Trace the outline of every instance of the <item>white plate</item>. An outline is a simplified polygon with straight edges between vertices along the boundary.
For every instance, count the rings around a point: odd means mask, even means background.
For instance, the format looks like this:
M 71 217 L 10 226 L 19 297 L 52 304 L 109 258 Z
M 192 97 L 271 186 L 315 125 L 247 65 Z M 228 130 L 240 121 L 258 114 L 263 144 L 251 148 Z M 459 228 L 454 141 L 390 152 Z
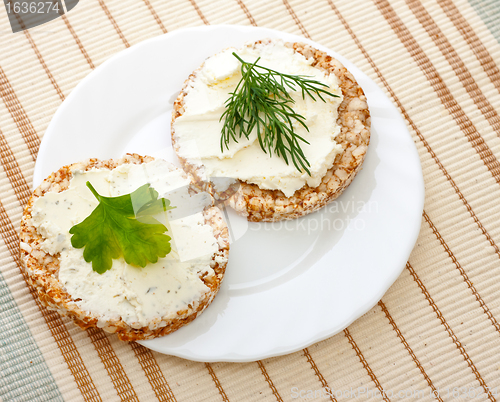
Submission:
M 145 41 L 116 55 L 86 77 L 72 92 L 57 111 L 43 138 L 34 174 L 35 186 L 53 171 L 64 165 L 90 157 L 109 158 L 132 152 L 162 157 L 178 163 L 171 148 L 169 130 L 172 103 L 187 76 L 207 57 L 229 46 L 241 46 L 245 41 L 269 38 L 306 42 L 338 58 L 354 75 L 366 93 L 372 116 L 371 144 L 362 170 L 342 196 L 323 210 L 297 220 L 271 224 L 250 223 L 230 213 L 228 217 L 233 238 L 226 278 L 213 304 L 191 324 L 168 336 L 140 343 L 147 347 L 160 352 L 200 361 L 250 361 L 293 352 L 337 333 L 374 306 L 402 271 L 419 233 L 424 196 L 423 178 L 416 148 L 398 111 L 375 83 L 344 58 L 329 49 L 300 37 L 268 29 L 237 26 L 211 26 L 183 29 Z

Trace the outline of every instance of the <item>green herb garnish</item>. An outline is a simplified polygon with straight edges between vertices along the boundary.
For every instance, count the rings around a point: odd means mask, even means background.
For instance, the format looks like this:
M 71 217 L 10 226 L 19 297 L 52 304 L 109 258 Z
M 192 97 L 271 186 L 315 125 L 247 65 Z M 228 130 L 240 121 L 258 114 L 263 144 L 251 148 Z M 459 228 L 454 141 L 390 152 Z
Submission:
M 156 263 L 159 257 L 165 257 L 171 250 L 170 242 L 171 238 L 165 233 L 168 229 L 151 215 L 175 208 L 170 206 L 170 200 L 162 198 L 158 199 L 158 193 L 148 184 L 143 185 L 130 194 L 116 197 L 106 197 L 99 195 L 90 182 L 86 181 L 87 186 L 100 203 L 85 220 L 69 229 L 69 233 L 73 235 L 71 239 L 72 246 L 76 248 L 85 247 L 83 255 L 86 262 L 91 262 L 93 270 L 101 274 L 110 269 L 112 265 L 112 259 L 116 259 L 123 255 L 125 261 L 129 264 L 141 267 L 145 267 L 148 262 Z
M 303 100 L 306 94 L 314 100 L 316 95 L 324 102 L 323 94 L 340 97 L 322 88 L 329 86 L 318 81 L 309 79 L 305 76 L 285 74 L 256 64 L 260 58 L 253 63 L 246 62 L 233 52 L 234 56 L 241 62 L 241 69 L 242 77 L 226 103 L 226 109 L 222 115 L 220 120 L 224 119 L 221 140 L 221 151 L 224 152 L 224 147 L 229 150 L 229 143 L 231 139 L 237 142 L 243 135 L 248 139 L 252 130 L 256 127 L 260 147 L 266 153 L 275 154 L 283 158 L 288 165 L 290 158 L 298 171 L 304 170 L 310 175 L 309 164 L 300 146 L 300 142 L 310 143 L 294 132 L 293 125 L 295 120 L 308 131 L 304 116 L 297 114 L 290 105 L 295 103 L 287 90 L 295 90 L 297 84 L 301 91 Z

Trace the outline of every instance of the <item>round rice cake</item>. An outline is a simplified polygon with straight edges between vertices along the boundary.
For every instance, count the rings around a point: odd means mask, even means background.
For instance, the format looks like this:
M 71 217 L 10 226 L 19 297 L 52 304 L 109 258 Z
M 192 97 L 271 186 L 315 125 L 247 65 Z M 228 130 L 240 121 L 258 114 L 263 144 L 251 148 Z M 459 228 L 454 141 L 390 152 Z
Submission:
M 27 274 L 29 283 L 34 287 L 42 303 L 50 309 L 58 311 L 61 315 L 69 317 L 83 329 L 98 327 L 110 333 L 116 333 L 121 340 L 130 341 L 150 339 L 171 333 L 195 319 L 212 301 L 220 288 L 227 264 L 229 249 L 228 230 L 218 207 L 208 205 L 202 209 L 192 230 L 204 230 L 214 242 L 211 246 L 214 252 L 203 259 L 205 265 L 195 266 L 186 276 L 186 282 L 178 282 L 201 289 L 197 298 L 184 300 L 178 304 L 182 308 L 176 309 L 174 304 L 160 305 L 164 299 L 155 300 L 153 296 L 134 299 L 130 292 L 138 294 L 145 285 L 150 287 L 145 293 L 162 291 L 170 293 L 172 279 L 167 278 L 174 266 L 184 272 L 185 263 L 177 265 L 160 258 L 154 267 L 161 263 L 159 271 L 147 271 L 153 269 L 149 263 L 145 268 L 133 267 L 123 262 L 126 267 L 121 272 L 112 273 L 122 281 L 124 276 L 128 293 L 124 296 L 124 303 L 137 304 L 137 314 L 141 319 L 134 319 L 133 313 L 120 315 L 121 311 L 113 311 L 113 307 L 109 307 L 105 312 L 89 310 L 88 305 L 82 304 L 82 300 L 86 295 L 72 295 L 63 281 L 69 263 L 64 261 L 68 254 L 51 251 L 44 244 L 46 234 L 51 228 L 40 229 L 36 216 L 38 212 L 34 208 L 36 201 L 53 193 L 61 193 L 69 188 L 71 179 L 82 172 L 120 169 L 127 165 L 143 165 L 147 167 L 149 162 L 156 162 L 154 158 L 141 156 L 134 154 L 129 154 L 118 160 L 105 160 L 91 159 L 63 167 L 44 180 L 40 186 L 36 188 L 25 208 L 21 223 L 20 236 L 20 259 L 22 267 Z M 91 264 L 83 262 L 83 280 L 102 281 L 106 284 L 99 289 L 89 288 L 102 305 L 106 303 L 110 286 L 114 286 L 115 277 L 104 278 L 105 275 L 115 270 L 115 259 L 112 268 L 101 275 L 92 270 Z M 192 179 L 183 171 L 162 160 L 164 171 L 172 173 L 192 184 Z M 160 280 L 156 279 L 155 289 L 147 282 L 141 282 L 144 275 L 160 275 Z M 172 238 L 172 250 L 165 258 L 177 253 L 172 259 L 179 258 L 180 251 L 175 248 L 175 233 L 169 233 Z M 154 305 L 156 309 L 153 318 L 144 311 Z M 83 249 L 73 249 L 79 251 L 83 261 Z M 190 184 L 187 191 L 193 192 Z M 179 297 L 189 297 L 184 294 Z
M 312 59 L 311 65 L 327 74 L 334 74 L 337 78 L 344 98 L 338 107 L 337 123 L 340 127 L 340 132 L 334 139 L 342 148 L 322 178 L 319 185 L 311 187 L 307 184 L 288 197 L 280 190 L 260 188 L 259 185 L 238 179 L 239 189 L 227 199 L 226 203 L 250 221 L 276 221 L 297 218 L 317 210 L 334 200 L 346 189 L 360 170 L 365 157 L 370 139 L 370 114 L 364 93 L 353 76 L 341 63 L 324 52 L 302 43 L 284 43 L 285 46 L 302 55 L 308 60 Z M 224 198 L 225 194 L 217 194 L 216 187 L 208 182 L 204 181 L 204 168 L 197 161 L 193 161 L 180 155 L 181 142 L 175 130 L 176 121 L 185 111 L 185 99 L 193 88 L 193 83 L 206 62 L 189 76 L 174 103 L 171 134 L 173 147 L 186 171 L 192 174 L 198 182 L 202 183 L 220 198 Z M 250 47 L 261 46 L 274 41 L 262 40 L 246 45 Z

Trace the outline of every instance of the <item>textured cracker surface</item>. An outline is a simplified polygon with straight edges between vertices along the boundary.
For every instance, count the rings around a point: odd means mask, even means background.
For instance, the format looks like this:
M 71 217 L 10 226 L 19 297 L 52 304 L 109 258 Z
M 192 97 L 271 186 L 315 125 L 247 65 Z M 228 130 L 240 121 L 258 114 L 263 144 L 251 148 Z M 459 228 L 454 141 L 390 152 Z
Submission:
M 43 181 L 41 185 L 35 190 L 25 208 L 21 224 L 20 240 L 27 245 L 20 248 L 20 259 L 22 267 L 28 275 L 29 282 L 36 290 L 41 302 L 49 308 L 56 310 L 62 315 L 70 317 L 79 326 L 83 329 L 97 326 L 98 320 L 103 321 L 102 317 L 94 313 L 81 310 L 70 295 L 58 280 L 59 262 L 59 255 L 50 255 L 41 250 L 41 244 L 44 240 L 31 223 L 31 211 L 35 200 L 48 192 L 60 192 L 68 188 L 72 173 L 74 169 L 88 170 L 95 168 L 103 168 L 112 169 L 124 163 L 138 164 L 150 162 L 155 158 L 145 157 L 134 154 L 129 154 L 120 159 L 100 161 L 93 159 L 63 167 Z M 199 276 L 210 290 L 199 300 L 192 303 L 190 309 L 178 311 L 175 319 L 158 319 L 141 328 L 133 328 L 122 320 L 107 320 L 103 328 L 107 332 L 116 333 L 121 340 L 129 341 L 149 339 L 171 333 L 195 319 L 212 301 L 219 289 L 224 275 L 227 262 L 218 264 L 215 260 L 216 256 L 222 257 L 227 261 L 229 247 L 227 227 L 224 222 L 220 210 L 216 207 L 210 207 L 204 211 L 205 222 L 212 227 L 219 246 L 218 252 L 212 256 L 212 262 L 211 266 L 216 274 L 211 276 Z
M 287 197 L 279 190 L 272 190 L 260 189 L 257 185 L 241 181 L 238 191 L 227 200 L 227 204 L 250 221 L 276 221 L 297 218 L 317 210 L 334 200 L 346 189 L 360 170 L 365 157 L 370 139 L 370 115 L 363 90 L 357 83 L 352 74 L 337 60 L 329 56 L 325 53 L 303 43 L 287 43 L 286 46 L 293 47 L 294 51 L 303 55 L 307 58 L 314 58 L 313 66 L 322 70 L 329 74 L 335 74 L 338 78 L 344 98 L 338 109 L 338 117 L 337 122 L 341 128 L 340 134 L 336 137 L 336 141 L 342 146 L 343 150 L 336 158 L 333 165 L 324 176 L 320 185 L 316 187 L 305 186 L 295 192 L 293 196 Z M 172 120 L 172 141 L 174 149 L 177 153 L 179 146 L 174 127 L 175 120 L 184 113 L 184 98 L 188 93 L 195 78 L 202 65 L 199 69 L 192 73 L 186 81 L 174 105 Z M 179 157 L 184 168 L 200 181 L 202 176 L 202 169 L 183 158 Z M 256 44 L 269 42 L 269 40 L 256 42 Z

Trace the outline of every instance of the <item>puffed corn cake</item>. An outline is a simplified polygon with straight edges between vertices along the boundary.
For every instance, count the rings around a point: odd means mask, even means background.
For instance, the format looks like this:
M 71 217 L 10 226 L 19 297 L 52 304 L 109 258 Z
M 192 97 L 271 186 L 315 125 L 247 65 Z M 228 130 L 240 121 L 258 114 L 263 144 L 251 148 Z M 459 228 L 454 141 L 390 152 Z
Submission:
M 141 268 L 127 266 L 119 273 L 114 261 L 111 269 L 101 275 L 91 270 L 91 264 L 83 262 L 79 272 L 83 272 L 82 281 L 91 280 L 95 282 L 103 281 L 100 292 L 89 285 L 86 289 L 92 289 L 92 297 L 98 298 L 99 302 L 104 305 L 115 296 L 109 294 L 115 281 L 124 281 L 126 292 L 120 301 L 129 308 L 128 304 L 136 306 L 136 315 L 147 322 L 134 320 L 119 311 L 105 310 L 106 306 L 98 307 L 106 312 L 89 310 L 85 300 L 86 295 L 71 294 L 68 288 L 69 284 L 78 290 L 72 282 L 68 282 L 66 270 L 72 268 L 72 262 L 65 261 L 67 251 L 54 252 L 44 242 L 49 235 L 44 232 L 52 230 L 50 226 L 42 230 L 37 216 L 41 214 L 35 206 L 37 200 L 53 197 L 51 193 L 61 193 L 69 188 L 71 179 L 77 176 L 97 169 L 114 172 L 118 175 L 118 180 L 123 169 L 135 169 L 127 165 L 141 165 L 145 169 L 156 169 L 156 164 L 179 180 L 191 180 L 187 174 L 167 162 L 128 153 L 124 158 L 104 160 L 91 159 L 63 167 L 48 177 L 34 191 L 24 210 L 20 232 L 20 259 L 23 270 L 27 273 L 30 285 L 34 287 L 42 303 L 50 309 L 58 311 L 61 315 L 69 317 L 82 329 L 97 327 L 111 333 L 116 333 L 121 340 L 130 341 L 150 339 L 171 333 L 195 319 L 212 302 L 220 287 L 226 268 L 229 250 L 228 230 L 218 207 L 207 206 L 200 212 L 194 227 L 213 237 L 212 255 L 204 256 L 207 266 L 193 266 L 192 271 L 186 272 L 186 280 L 182 283 L 188 293 L 179 290 L 180 298 L 189 296 L 190 286 L 200 290 L 197 298 L 179 301 L 181 308 L 175 311 L 176 304 L 170 304 L 168 308 L 158 304 L 154 294 L 165 287 L 164 293 L 177 293 L 180 286 L 175 287 L 167 280 L 174 267 L 182 272 L 187 263 L 179 262 L 178 265 L 166 263 L 158 267 L 163 258 L 158 263 Z M 140 288 L 148 275 L 158 275 L 165 284 L 146 285 L 149 288 Z M 165 258 L 171 255 L 173 260 L 181 258 L 173 254 L 182 252 L 172 244 L 172 251 Z M 158 312 L 153 318 L 148 316 L 146 310 L 154 305 Z M 148 298 L 133 298 L 133 291 L 138 295 L 143 289 L 145 294 L 152 293 Z M 73 249 L 71 253 L 78 251 L 82 254 L 84 249 Z M 175 236 L 168 232 L 172 239 L 175 244 Z
M 342 148 L 321 178 L 319 185 L 312 187 L 306 184 L 292 195 L 287 197 L 282 190 L 261 188 L 256 184 L 238 179 L 240 189 L 225 202 L 250 221 L 276 221 L 297 218 L 317 210 L 334 200 L 346 189 L 360 170 L 365 157 L 370 139 L 370 114 L 364 93 L 350 72 L 337 60 L 323 52 L 303 43 L 285 43 L 284 45 L 311 61 L 311 65 L 327 74 L 334 74 L 337 78 L 343 97 L 338 109 L 337 123 L 340 127 L 340 131 L 334 139 Z M 171 134 L 172 143 L 184 169 L 195 177 L 199 183 L 203 183 L 214 191 L 214 186 L 205 182 L 204 165 L 183 156 L 181 140 L 176 130 L 176 122 L 186 111 L 186 100 L 193 91 L 194 82 L 209 59 L 189 76 L 174 103 Z M 273 40 L 262 40 L 246 45 L 248 48 L 272 44 Z M 203 136 L 203 130 L 198 135 Z

